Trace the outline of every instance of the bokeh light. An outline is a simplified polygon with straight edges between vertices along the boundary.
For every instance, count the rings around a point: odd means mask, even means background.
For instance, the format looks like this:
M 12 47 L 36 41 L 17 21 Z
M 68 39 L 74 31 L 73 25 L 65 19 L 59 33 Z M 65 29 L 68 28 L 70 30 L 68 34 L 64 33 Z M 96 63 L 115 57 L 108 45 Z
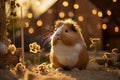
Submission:
M 32 13 L 28 13 L 27 17 L 30 19 L 34 16 L 33 15 Z
M 62 5 L 65 7 L 66 7 L 70 4 L 66 1 L 63 1 Z
M 92 12 L 93 15 L 96 15 L 97 14 L 97 10 L 93 9 Z
M 52 8 L 51 10 L 50 8 L 47 12 L 48 14 L 52 14 L 53 12 Z
M 75 14 L 71 11 L 68 13 L 69 17 L 73 17 L 74 15 Z
M 25 28 L 28 28 L 29 26 L 29 22 L 25 22 Z
M 64 12 L 60 12 L 59 15 L 60 18 L 64 18 L 65 17 L 65 13 Z
M 78 19 L 80 22 L 84 21 L 84 17 L 83 16 L 79 16 Z
M 114 30 L 115 32 L 119 32 L 119 27 L 117 26 L 115 26 Z
M 102 24 L 102 29 L 105 30 L 107 29 L 107 25 L 106 24 Z
M 79 5 L 77 4 L 75 4 L 73 5 L 74 9 L 79 9 Z
M 110 10 L 107 10 L 107 15 L 111 16 L 110 15 L 112 14 Z
M 117 2 L 117 0 L 112 0 L 113 2 Z
M 36 26 L 40 26 L 39 27 L 43 25 L 43 24 L 42 20 L 38 20 L 36 24 L 38 25 Z
M 33 28 L 29 28 L 29 31 L 28 29 L 29 34 L 33 34 L 34 33 L 34 29 Z
M 99 18 L 100 17 L 104 16 L 103 15 L 103 14 L 100 10 L 98 13 Z

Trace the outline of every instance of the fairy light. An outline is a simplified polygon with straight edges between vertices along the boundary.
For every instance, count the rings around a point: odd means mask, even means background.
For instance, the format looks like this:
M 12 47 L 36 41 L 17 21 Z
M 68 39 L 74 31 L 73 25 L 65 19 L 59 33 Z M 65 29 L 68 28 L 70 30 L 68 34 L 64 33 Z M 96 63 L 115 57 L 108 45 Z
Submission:
M 73 17 L 74 15 L 75 14 L 71 11 L 68 13 L 69 17 Z
M 25 27 L 28 28 L 29 26 L 29 22 L 25 22 Z
M 79 16 L 78 19 L 80 22 L 84 21 L 84 20 L 83 16 Z
M 112 0 L 114 3 L 118 1 L 116 0 Z
M 47 12 L 48 14 L 52 14 L 53 12 L 52 8 L 51 10 L 50 8 Z
M 28 29 L 29 34 L 33 34 L 34 33 L 34 29 L 33 28 L 29 28 L 29 31 Z
M 59 15 L 60 18 L 64 18 L 65 14 L 64 12 L 60 12 Z
M 110 15 L 112 14 L 110 10 L 107 10 L 107 15 L 111 16 Z
M 79 5 L 77 4 L 75 4 L 73 5 L 74 9 L 79 9 Z
M 66 7 L 70 4 L 66 1 L 63 1 L 62 5 L 65 7 Z
M 115 26 L 114 30 L 115 32 L 119 32 L 119 27 L 117 26 Z
M 106 24 L 102 24 L 102 29 L 105 30 L 107 29 L 107 25 Z
M 104 16 L 103 15 L 103 14 L 100 10 L 98 13 L 99 18 L 100 17 Z
M 93 15 L 96 15 L 97 14 L 97 10 L 93 9 L 92 12 Z
M 33 15 L 32 13 L 28 13 L 27 17 L 30 19 L 34 16 Z
M 43 25 L 43 24 L 42 20 L 38 20 L 36 24 L 38 25 L 36 26 L 40 26 L 39 27 Z

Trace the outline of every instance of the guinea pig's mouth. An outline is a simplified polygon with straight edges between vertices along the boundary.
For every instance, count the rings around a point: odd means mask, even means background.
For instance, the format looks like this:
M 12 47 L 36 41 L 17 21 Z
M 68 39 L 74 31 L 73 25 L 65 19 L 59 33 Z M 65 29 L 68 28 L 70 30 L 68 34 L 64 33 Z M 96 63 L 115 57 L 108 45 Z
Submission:
M 56 34 L 57 41 L 58 40 L 62 39 L 60 38 L 60 34 Z

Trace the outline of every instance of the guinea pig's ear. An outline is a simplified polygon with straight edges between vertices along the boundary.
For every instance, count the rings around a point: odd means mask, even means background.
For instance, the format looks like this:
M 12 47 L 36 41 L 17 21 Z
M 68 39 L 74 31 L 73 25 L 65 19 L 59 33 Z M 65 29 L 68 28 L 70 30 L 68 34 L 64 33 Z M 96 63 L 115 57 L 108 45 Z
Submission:
M 77 31 L 74 25 L 72 23 L 71 28 L 74 32 L 78 32 Z
M 64 21 L 62 20 L 57 20 L 55 23 L 55 30 L 57 30 L 57 28 L 61 26 L 63 23 L 64 25 Z

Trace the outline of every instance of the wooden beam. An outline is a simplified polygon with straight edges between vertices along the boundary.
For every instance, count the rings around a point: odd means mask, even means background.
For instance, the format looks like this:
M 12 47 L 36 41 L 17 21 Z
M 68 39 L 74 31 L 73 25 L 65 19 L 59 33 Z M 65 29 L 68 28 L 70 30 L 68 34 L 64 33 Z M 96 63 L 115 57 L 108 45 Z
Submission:
M 0 41 L 3 41 L 3 39 L 5 28 L 5 22 L 6 18 L 5 13 L 5 0 L 1 0 L 0 3 Z

